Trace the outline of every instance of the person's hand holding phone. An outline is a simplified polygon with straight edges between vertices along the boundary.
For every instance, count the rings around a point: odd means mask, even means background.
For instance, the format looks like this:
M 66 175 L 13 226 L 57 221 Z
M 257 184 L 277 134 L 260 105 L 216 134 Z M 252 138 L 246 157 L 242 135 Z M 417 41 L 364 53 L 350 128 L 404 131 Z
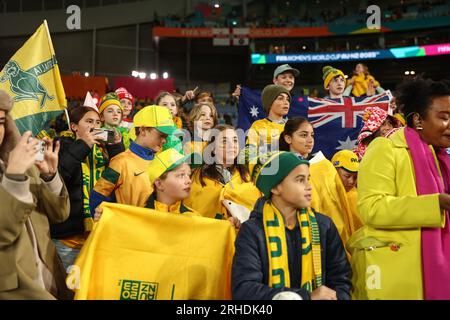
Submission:
M 10 152 L 8 160 L 8 165 L 6 169 L 6 174 L 13 175 L 24 175 L 26 171 L 34 165 L 36 161 L 36 156 L 38 152 L 38 146 L 40 142 L 39 140 L 32 137 L 31 131 L 28 131 L 23 134 L 15 148 Z
M 42 139 L 43 147 L 43 161 L 36 161 L 36 165 L 39 169 L 41 178 L 45 181 L 51 180 L 56 174 L 58 170 L 59 151 L 60 147 L 60 142 L 58 141 L 54 142 L 49 138 L 46 137 Z
M 91 148 L 92 148 L 94 144 L 99 144 L 98 136 L 97 138 L 96 135 L 94 131 L 83 131 L 81 130 L 77 132 L 78 138 L 82 140 Z

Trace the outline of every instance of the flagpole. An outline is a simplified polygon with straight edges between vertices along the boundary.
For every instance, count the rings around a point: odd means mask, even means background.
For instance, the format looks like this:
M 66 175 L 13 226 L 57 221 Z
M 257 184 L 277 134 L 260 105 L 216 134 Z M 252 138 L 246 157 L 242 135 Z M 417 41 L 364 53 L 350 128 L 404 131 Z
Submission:
M 43 23 L 46 30 L 49 41 L 49 45 L 51 53 L 54 54 L 54 50 L 53 45 L 51 41 L 51 36 L 49 31 L 48 24 L 46 19 L 44 19 Z
M 68 130 L 71 130 L 70 126 L 70 122 L 68 110 L 66 107 L 64 110 L 65 113 L 68 126 Z

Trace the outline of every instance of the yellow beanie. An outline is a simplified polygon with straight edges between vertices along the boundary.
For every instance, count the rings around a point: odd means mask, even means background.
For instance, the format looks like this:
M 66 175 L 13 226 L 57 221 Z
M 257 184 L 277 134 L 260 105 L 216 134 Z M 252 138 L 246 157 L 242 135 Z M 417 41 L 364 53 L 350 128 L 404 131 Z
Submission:
M 98 109 L 100 115 L 108 106 L 113 105 L 117 105 L 122 111 L 123 112 L 124 110 L 122 105 L 121 104 L 117 94 L 114 91 L 103 96 L 101 100 L 100 105 Z
M 322 68 L 323 74 L 324 88 L 327 89 L 329 84 L 331 80 L 337 76 L 342 76 L 345 81 L 345 76 L 343 72 L 341 70 L 334 68 L 330 66 L 326 66 Z

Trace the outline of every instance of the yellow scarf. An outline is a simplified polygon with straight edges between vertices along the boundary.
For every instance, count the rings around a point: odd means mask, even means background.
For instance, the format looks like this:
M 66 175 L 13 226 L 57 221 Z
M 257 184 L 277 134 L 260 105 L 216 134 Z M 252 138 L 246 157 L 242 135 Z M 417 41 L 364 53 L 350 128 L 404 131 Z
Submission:
M 288 257 L 285 229 L 283 218 L 280 211 L 269 201 L 264 204 L 263 213 L 263 220 L 269 259 L 269 286 L 274 288 L 291 287 L 290 279 Z M 301 287 L 309 292 L 311 292 L 322 285 L 322 278 L 321 255 L 320 235 L 315 215 L 312 208 L 297 210 L 297 217 L 301 232 L 302 240 L 302 264 Z

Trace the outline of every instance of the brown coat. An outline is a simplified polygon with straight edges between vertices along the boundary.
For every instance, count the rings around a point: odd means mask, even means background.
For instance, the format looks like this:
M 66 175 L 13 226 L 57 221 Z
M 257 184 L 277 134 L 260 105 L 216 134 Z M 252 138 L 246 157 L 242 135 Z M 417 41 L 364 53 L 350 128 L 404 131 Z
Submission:
M 65 284 L 66 273 L 58 256 L 54 245 L 50 237 L 49 228 L 49 223 L 62 223 L 69 215 L 69 198 L 65 186 L 59 196 L 55 195 L 39 177 L 39 171 L 34 167 L 27 172 L 30 182 L 30 190 L 33 196 L 33 204 L 21 202 L 12 195 L 0 184 L 0 300 L 7 299 L 71 299 L 71 293 Z M 55 297 L 38 285 L 34 280 L 38 274 L 38 268 L 30 236 L 25 226 L 29 217 L 36 237 L 38 251 L 41 259 L 55 279 L 57 290 Z

